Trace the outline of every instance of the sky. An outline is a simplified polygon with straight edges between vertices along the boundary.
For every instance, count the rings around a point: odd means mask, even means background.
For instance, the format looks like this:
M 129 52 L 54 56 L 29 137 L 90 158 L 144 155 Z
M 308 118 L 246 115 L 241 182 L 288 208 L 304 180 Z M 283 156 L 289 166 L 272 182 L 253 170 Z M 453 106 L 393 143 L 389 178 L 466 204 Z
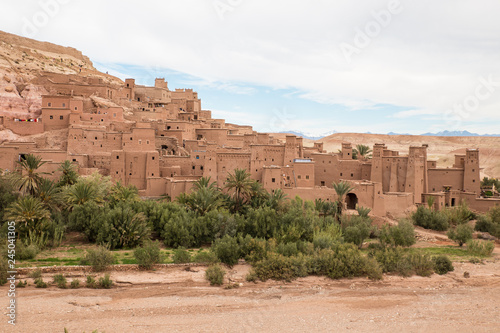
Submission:
M 309 0 L 175 0 L 151 1 L 113 0 L 25 0 L 20 1 L 3 1 L 0 13 L 0 30 L 65 46 L 75 47 L 91 58 L 96 68 L 124 79 L 133 76 L 139 84 L 154 85 L 154 77 L 164 77 L 169 83 L 169 88 L 192 88 L 198 92 L 204 109 L 212 110 L 213 118 L 224 118 L 228 122 L 255 126 L 255 130 L 268 132 L 295 131 L 314 136 L 335 132 L 416 133 L 462 130 L 483 134 L 500 132 L 500 0 L 468 0 L 413 1 L 407 0 Z

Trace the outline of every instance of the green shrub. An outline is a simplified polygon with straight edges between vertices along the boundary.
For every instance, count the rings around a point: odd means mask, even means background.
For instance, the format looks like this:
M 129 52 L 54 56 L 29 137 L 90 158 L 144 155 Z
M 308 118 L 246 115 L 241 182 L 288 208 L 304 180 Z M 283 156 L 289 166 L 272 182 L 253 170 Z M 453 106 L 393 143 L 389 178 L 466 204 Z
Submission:
M 257 282 L 258 277 L 254 269 L 251 269 L 247 275 L 246 276 L 246 281 L 251 282 Z
M 476 218 L 476 214 L 469 209 L 466 202 L 464 201 L 458 206 L 450 208 L 446 208 L 443 212 L 447 217 L 448 221 L 451 225 L 455 226 L 466 223 L 471 220 Z
M 257 277 L 262 281 L 265 281 L 269 279 L 291 281 L 296 278 L 307 276 L 307 267 L 305 258 L 301 255 L 294 257 L 288 257 L 275 253 L 269 253 L 267 258 L 255 263 L 253 268 Z
M 383 276 L 382 268 L 378 262 L 373 258 L 365 258 L 364 273 L 369 279 L 374 280 L 381 280 Z
M 7 281 L 8 276 L 7 272 L 9 271 L 8 261 L 3 255 L 1 256 L 0 257 L 0 285 L 3 285 L 8 282 Z
M 97 272 L 103 271 L 107 269 L 112 263 L 113 265 L 114 260 L 113 253 L 104 247 L 100 246 L 99 247 L 88 249 L 84 257 L 81 261 L 81 265 L 88 265 L 92 266 L 93 270 Z
M 144 244 L 143 246 L 135 249 L 134 252 L 134 256 L 140 268 L 147 269 L 151 269 L 154 265 L 162 262 L 161 250 L 158 241 L 153 242 L 148 240 Z
M 53 283 L 57 285 L 58 288 L 65 289 L 67 288 L 67 281 L 65 277 L 61 274 L 57 274 L 53 276 Z
M 47 288 L 47 283 L 45 283 L 41 277 L 34 279 L 35 287 L 38 288 Z
M 213 264 L 218 262 L 218 259 L 216 255 L 211 251 L 201 251 L 203 252 L 198 252 L 193 258 L 193 262 L 205 264 Z
M 222 263 L 226 264 L 231 267 L 238 263 L 240 256 L 240 248 L 237 239 L 227 235 L 220 239 L 216 240 L 212 245 L 211 251 L 215 253 L 217 257 Z
M 97 285 L 98 288 L 106 289 L 110 289 L 111 288 L 113 283 L 111 279 L 110 278 L 110 274 L 105 274 L 105 276 L 99 278 L 99 281 Z
M 448 229 L 449 225 L 448 218 L 446 214 L 440 211 L 435 211 L 430 209 L 423 206 L 419 206 L 416 212 L 412 214 L 412 219 L 415 225 L 417 225 L 427 229 L 431 229 L 439 231 L 444 231 Z
M 460 224 L 454 229 L 450 229 L 447 234 L 448 238 L 452 240 L 457 243 L 460 247 L 469 240 L 472 239 L 472 233 L 473 231 L 471 227 L 467 224 Z
M 327 249 L 332 247 L 338 240 L 335 238 L 329 233 L 324 231 L 319 231 L 321 232 L 315 232 L 313 239 L 313 244 L 315 249 Z
M 341 223 L 343 231 L 345 241 L 352 243 L 358 246 L 360 249 L 365 239 L 369 237 L 372 231 L 371 223 L 371 219 L 360 216 L 354 215 L 349 216 L 344 214 L 341 218 Z
M 176 264 L 187 263 L 191 262 L 191 256 L 189 252 L 184 248 L 182 247 L 180 247 L 176 250 L 174 250 L 173 262 Z
M 248 235 L 244 238 L 240 236 L 238 239 L 240 253 L 240 257 L 243 257 L 247 262 L 251 263 L 259 261 L 263 259 L 267 256 L 268 251 L 274 250 L 275 245 L 273 241 L 266 241 L 265 239 L 257 238 L 252 238 Z
M 444 255 L 440 255 L 433 258 L 434 266 L 434 270 L 437 274 L 442 275 L 443 275 L 451 271 L 455 271 L 453 265 L 451 261 L 447 256 Z
M 94 277 L 89 275 L 89 276 L 86 277 L 86 287 L 89 288 L 96 288 L 97 286 L 97 285 L 96 281 Z
M 121 248 L 131 248 L 135 247 L 149 239 L 151 231 L 143 213 L 138 213 L 132 209 L 129 203 L 125 202 L 120 202 L 105 215 L 100 227 L 97 239 L 97 243 L 102 244 L 106 244 L 110 249 Z
M 284 243 L 279 244 L 276 250 L 276 252 L 283 255 L 288 257 L 292 256 L 296 256 L 298 253 L 297 245 L 294 241 L 293 243 L 288 243 L 284 244 Z
M 477 256 L 490 256 L 492 253 L 495 247 L 494 242 L 490 241 L 470 240 L 466 243 L 467 247 L 467 251 L 471 254 Z
M 20 279 L 16 286 L 18 288 L 22 288 L 26 287 L 28 283 L 27 283 L 26 279 L 24 282 L 21 280 Z
M 218 263 L 207 268 L 205 274 L 206 280 L 210 282 L 210 285 L 222 285 L 223 283 L 224 278 L 225 274 L 225 271 Z
M 374 257 L 381 266 L 383 272 L 386 273 L 393 272 L 397 272 L 401 269 L 404 270 L 404 268 L 401 264 L 405 257 L 405 251 L 400 247 L 395 247 L 393 248 L 385 248 L 378 250 L 371 251 L 369 255 L 372 257 Z
M 417 275 L 427 277 L 433 274 L 434 264 L 432 260 L 429 255 L 419 252 L 408 253 L 407 259 L 410 265 Z
M 29 260 L 35 258 L 38 253 L 40 252 L 39 248 L 35 244 L 31 244 L 27 246 L 22 242 L 20 241 L 16 243 L 16 259 L 21 260 Z
M 71 289 L 75 289 L 79 288 L 80 284 L 80 280 L 78 279 L 73 279 L 71 282 L 70 287 Z
M 492 216 L 497 216 L 497 210 L 495 206 L 494 208 L 490 209 L 490 210 L 489 214 L 483 215 L 479 215 L 475 226 L 475 230 L 483 232 L 487 232 L 492 235 L 496 237 L 500 238 L 500 221 L 497 221 L 493 220 Z
M 40 268 L 38 268 L 32 271 L 28 274 L 29 277 L 34 279 L 39 278 L 42 276 L 42 272 Z
M 385 246 L 393 246 L 391 247 L 399 246 L 408 247 L 416 243 L 414 227 L 411 221 L 403 219 L 398 222 L 398 226 L 392 226 L 384 225 L 380 232 L 379 239 L 381 243 Z

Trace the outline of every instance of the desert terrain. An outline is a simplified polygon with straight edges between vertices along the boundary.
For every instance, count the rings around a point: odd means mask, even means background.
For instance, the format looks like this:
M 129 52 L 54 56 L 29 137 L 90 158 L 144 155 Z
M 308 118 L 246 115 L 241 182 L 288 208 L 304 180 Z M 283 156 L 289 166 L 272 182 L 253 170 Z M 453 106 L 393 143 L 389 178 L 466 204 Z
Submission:
M 16 327 L 9 326 L 5 316 L 0 325 L 1 332 L 63 332 L 64 327 L 70 332 L 130 332 L 332 332 L 341 331 L 370 332 L 498 332 L 500 321 L 500 249 L 498 243 L 493 255 L 481 264 L 474 264 L 464 260 L 455 260 L 454 271 L 442 276 L 435 274 L 428 278 L 416 276 L 405 278 L 394 275 L 385 275 L 382 281 L 372 281 L 366 278 L 332 280 L 328 278 L 311 276 L 288 282 L 271 281 L 254 283 L 244 279 L 251 267 L 243 262 L 228 269 L 223 287 L 212 287 L 205 279 L 205 265 L 162 265 L 151 271 L 139 271 L 133 266 L 115 266 L 110 274 L 115 286 L 110 289 L 61 289 L 51 286 L 47 289 L 36 289 L 28 277 L 29 286 L 17 290 L 18 314 Z M 418 247 L 453 245 L 442 234 L 418 228 Z M 60 268 L 49 267 L 44 269 L 44 279 L 50 282 L 51 276 L 64 269 L 69 282 L 73 277 L 83 280 L 89 272 L 77 267 Z M 7 288 L 3 285 L 0 302 L 7 304 Z M 18 276 L 25 279 L 27 271 Z

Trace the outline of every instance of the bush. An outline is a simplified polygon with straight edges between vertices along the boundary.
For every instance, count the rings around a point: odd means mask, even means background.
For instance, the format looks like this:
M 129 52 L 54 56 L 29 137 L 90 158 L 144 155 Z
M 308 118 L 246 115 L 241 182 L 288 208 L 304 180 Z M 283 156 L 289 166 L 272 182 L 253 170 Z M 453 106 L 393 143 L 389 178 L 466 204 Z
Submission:
M 354 215 L 349 216 L 345 215 L 341 217 L 341 223 L 343 230 L 344 236 L 344 240 L 354 244 L 361 248 L 363 243 L 365 239 L 369 237 L 372 230 L 371 223 L 371 219 L 360 216 Z
M 476 214 L 471 211 L 464 200 L 459 206 L 451 208 L 446 208 L 443 212 L 447 217 L 448 221 L 451 225 L 455 226 L 466 223 L 472 219 L 476 218 Z
M 7 273 L 9 270 L 8 264 L 8 260 L 2 255 L 1 257 L 0 255 L 0 285 L 5 285 L 3 284 L 7 283 L 8 274 Z
M 34 279 L 35 287 L 38 288 L 47 288 L 47 283 L 45 283 L 41 277 Z
M 492 217 L 497 215 L 497 210 L 495 206 L 494 208 L 490 209 L 490 210 L 489 214 L 485 215 L 479 215 L 475 226 L 475 230 L 483 232 L 487 232 L 496 237 L 500 238 L 500 221 L 494 221 Z
M 214 264 L 218 262 L 218 258 L 217 257 L 212 251 L 200 251 L 202 252 L 198 252 L 193 258 L 193 262 L 205 264 Z
M 212 245 L 212 251 L 222 263 L 224 263 L 231 267 L 238 263 L 240 256 L 240 247 L 236 239 L 227 235 L 220 239 L 216 240 Z
M 448 218 L 445 213 L 438 211 L 434 211 L 423 206 L 419 206 L 416 212 L 412 214 L 412 219 L 415 225 L 417 225 L 427 229 L 431 229 L 439 231 L 444 231 L 448 229 L 449 225 Z
M 161 252 L 158 241 L 153 242 L 151 241 L 146 241 L 143 246 L 134 250 L 134 256 L 140 268 L 145 269 L 151 269 L 154 265 L 162 262 Z
M 420 252 L 412 252 L 407 257 L 408 262 L 417 275 L 427 277 L 433 274 L 434 264 L 432 260 L 428 254 L 424 254 Z
M 105 276 L 100 278 L 99 277 L 99 281 L 97 285 L 98 288 L 106 289 L 110 289 L 111 288 L 113 283 L 111 279 L 110 278 L 110 274 L 105 274 Z
M 65 277 L 61 274 L 57 274 L 53 276 L 53 283 L 57 285 L 58 288 L 65 289 L 67 288 L 67 281 Z
M 275 244 L 272 240 L 268 241 L 264 239 L 258 238 L 252 238 L 249 234 L 244 238 L 240 236 L 238 239 L 240 253 L 240 257 L 243 257 L 247 262 L 251 263 L 259 261 L 267 257 L 267 251 L 274 250 Z
M 414 227 L 411 221 L 403 219 L 398 222 L 398 226 L 392 226 L 384 225 L 380 232 L 379 241 L 385 246 L 393 246 L 391 247 L 399 246 L 408 247 L 416 243 Z
M 93 270 L 96 272 L 105 271 L 114 261 L 113 253 L 104 247 L 100 246 L 93 249 L 88 249 L 87 252 L 81 262 L 82 265 L 88 265 L 92 266 Z
M 190 254 L 185 248 L 181 247 L 174 251 L 173 262 L 176 264 L 187 263 L 191 262 L 191 256 Z
M 210 282 L 210 285 L 219 285 L 219 286 L 223 284 L 224 277 L 225 275 L 225 271 L 218 263 L 207 268 L 205 274 L 206 280 Z
M 270 253 L 267 258 L 255 263 L 253 268 L 257 277 L 262 281 L 265 281 L 269 279 L 282 280 L 289 282 L 298 277 L 302 277 L 307 276 L 307 267 L 305 258 L 301 255 L 294 257 L 286 257 L 282 255 L 274 253 Z
M 96 282 L 94 277 L 89 275 L 89 276 L 86 277 L 86 287 L 89 288 L 96 288 L 97 286 Z
M 471 254 L 477 256 L 490 256 L 492 253 L 495 247 L 494 242 L 490 241 L 470 240 L 466 243 L 467 247 L 467 251 Z
M 251 269 L 247 275 L 246 276 L 246 281 L 251 282 L 257 282 L 258 277 L 254 269 Z
M 73 279 L 71 282 L 70 287 L 71 289 L 75 289 L 79 288 L 80 284 L 80 280 L 78 279 Z
M 331 234 L 324 231 L 319 231 L 321 232 L 315 232 L 313 239 L 313 244 L 315 249 L 327 249 L 332 247 L 337 241 Z
M 32 271 L 28 274 L 29 277 L 35 279 L 40 278 L 42 276 L 42 272 L 40 268 L 38 268 Z
M 279 244 L 276 250 L 276 252 L 283 255 L 288 257 L 295 256 L 298 254 L 297 244 L 294 242 L 292 243 L 288 243 L 284 244 L 284 243 Z
M 39 249 L 35 244 L 31 244 L 27 246 L 22 242 L 20 241 L 16 243 L 16 259 L 21 260 L 29 260 L 35 258 L 37 254 L 38 254 L 40 250 Z
M 451 271 L 455 271 L 453 265 L 451 261 L 447 256 L 443 255 L 439 255 L 439 256 L 433 258 L 434 266 L 434 270 L 437 274 L 442 275 L 443 275 Z
M 96 241 L 101 244 L 107 244 L 111 249 L 120 248 L 131 248 L 135 247 L 149 239 L 151 232 L 145 217 L 143 213 L 138 213 L 133 210 L 128 203 L 124 202 L 118 204 L 104 216 L 104 221 L 99 229 L 99 233 Z
M 396 272 L 400 273 L 400 269 L 404 274 L 405 269 L 404 265 L 401 264 L 405 257 L 405 251 L 400 247 L 395 247 L 393 248 L 386 248 L 379 250 L 372 251 L 369 255 L 372 257 L 374 257 L 381 266 L 383 272 L 386 273 L 392 272 Z
M 469 240 L 472 239 L 472 228 L 467 224 L 460 224 L 454 229 L 449 230 L 447 234 L 448 238 L 452 240 L 457 243 L 460 247 Z
M 20 280 L 16 286 L 16 288 L 25 288 L 27 285 L 28 284 L 26 280 L 24 282 Z
M 373 258 L 365 258 L 365 263 L 364 272 L 370 280 L 381 280 L 383 276 L 382 268 L 378 262 Z

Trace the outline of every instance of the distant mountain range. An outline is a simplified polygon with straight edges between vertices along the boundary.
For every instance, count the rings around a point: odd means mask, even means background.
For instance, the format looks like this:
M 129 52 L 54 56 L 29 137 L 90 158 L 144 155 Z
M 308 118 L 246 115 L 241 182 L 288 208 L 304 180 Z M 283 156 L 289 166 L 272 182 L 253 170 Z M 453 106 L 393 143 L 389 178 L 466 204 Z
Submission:
M 500 137 L 500 134 L 482 134 L 472 133 L 466 130 L 462 131 L 450 131 L 447 130 L 434 133 L 427 132 L 419 135 L 423 136 L 447 136 L 445 137 L 455 136 L 470 137 L 474 136 L 495 137 Z M 340 132 L 333 131 L 316 136 L 307 133 L 303 133 L 299 131 L 284 131 L 280 133 L 294 134 L 295 135 L 300 136 L 306 139 L 313 140 L 318 140 L 330 135 Z M 414 134 L 389 132 L 387 135 L 412 135 Z M 365 134 L 373 134 L 369 132 L 364 133 Z

